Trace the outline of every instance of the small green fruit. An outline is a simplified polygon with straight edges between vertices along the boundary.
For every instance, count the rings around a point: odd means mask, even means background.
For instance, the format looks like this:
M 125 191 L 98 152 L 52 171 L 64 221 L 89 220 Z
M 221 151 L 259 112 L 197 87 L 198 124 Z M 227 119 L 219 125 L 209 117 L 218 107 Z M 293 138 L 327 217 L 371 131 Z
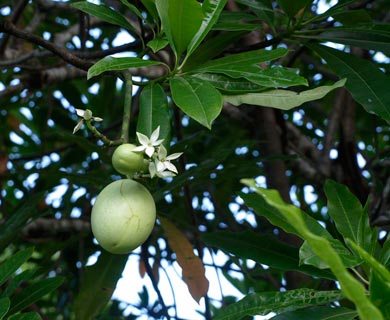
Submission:
M 92 210 L 91 217 L 91 226 L 93 234 L 101 246 L 106 250 L 115 254 L 123 254 L 128 253 L 139 246 L 144 243 L 151 233 L 155 223 L 156 217 L 156 209 L 154 200 L 151 194 L 142 184 L 130 179 L 123 179 L 112 182 L 103 189 L 98 196 Z
M 115 170 L 124 175 L 131 175 L 138 171 L 145 170 L 145 164 L 142 152 L 135 152 L 132 150 L 136 147 L 135 145 L 126 143 L 121 145 L 116 148 L 112 156 L 112 163 Z

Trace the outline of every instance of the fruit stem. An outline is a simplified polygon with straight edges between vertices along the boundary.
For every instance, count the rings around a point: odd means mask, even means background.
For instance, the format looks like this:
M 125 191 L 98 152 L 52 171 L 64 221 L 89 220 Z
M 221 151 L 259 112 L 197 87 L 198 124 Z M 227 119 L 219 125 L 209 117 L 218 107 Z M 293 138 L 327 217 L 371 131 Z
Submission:
M 125 85 L 125 93 L 124 106 L 123 119 L 122 126 L 121 139 L 124 143 L 128 143 L 129 141 L 129 129 L 131 113 L 132 99 L 132 86 L 133 86 L 131 73 L 125 70 L 122 74 Z

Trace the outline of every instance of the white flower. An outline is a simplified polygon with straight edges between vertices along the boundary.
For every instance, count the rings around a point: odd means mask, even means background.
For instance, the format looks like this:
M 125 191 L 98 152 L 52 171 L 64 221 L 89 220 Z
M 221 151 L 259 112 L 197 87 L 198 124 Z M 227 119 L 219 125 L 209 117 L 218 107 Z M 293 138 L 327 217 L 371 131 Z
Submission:
M 153 161 L 152 160 L 149 164 L 149 169 L 150 177 L 152 178 L 155 176 L 162 178 L 166 178 L 175 176 L 175 173 L 166 170 L 159 165 L 161 163 L 157 160 Z
M 145 135 L 138 132 L 136 134 L 141 145 L 133 149 L 134 152 L 144 151 L 146 155 L 147 155 L 151 158 L 155 151 L 155 147 L 159 146 L 165 140 L 163 139 L 158 139 L 159 137 L 160 131 L 160 127 L 159 125 L 153 133 L 152 133 L 150 138 L 149 138 Z
M 92 116 L 92 111 L 88 109 L 84 110 L 80 109 L 76 109 L 76 112 L 78 116 L 82 118 L 77 124 L 75 127 L 73 131 L 73 134 L 77 132 L 81 127 L 83 125 L 84 121 L 88 121 L 92 120 L 98 122 L 103 121 L 103 119 L 99 117 L 96 117 Z
M 178 172 L 176 167 L 169 161 L 171 161 L 176 159 L 182 155 L 182 153 L 175 153 L 171 155 L 167 156 L 167 152 L 166 148 L 162 145 L 160 146 L 159 146 L 157 154 L 154 160 L 150 162 L 149 166 L 149 170 L 151 177 L 157 176 L 161 178 L 171 177 L 175 176 Z

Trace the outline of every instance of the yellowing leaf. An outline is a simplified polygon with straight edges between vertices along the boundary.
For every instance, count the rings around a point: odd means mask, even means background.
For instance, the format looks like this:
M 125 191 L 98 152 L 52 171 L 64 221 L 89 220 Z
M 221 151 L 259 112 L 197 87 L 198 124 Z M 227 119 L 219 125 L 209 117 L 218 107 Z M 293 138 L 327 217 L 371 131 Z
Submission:
M 170 246 L 176 255 L 178 263 L 182 269 L 182 277 L 187 286 L 192 297 L 199 303 L 200 299 L 206 295 L 209 287 L 209 282 L 205 276 L 205 268 L 200 258 L 194 254 L 192 245 L 181 231 L 176 228 L 175 225 L 168 220 L 160 217 L 159 219 L 164 229 Z

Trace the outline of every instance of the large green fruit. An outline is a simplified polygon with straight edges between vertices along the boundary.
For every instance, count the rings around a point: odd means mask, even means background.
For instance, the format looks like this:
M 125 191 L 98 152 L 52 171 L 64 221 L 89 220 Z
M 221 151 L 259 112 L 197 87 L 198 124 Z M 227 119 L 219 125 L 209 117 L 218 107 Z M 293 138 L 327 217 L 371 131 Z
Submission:
M 93 234 L 101 246 L 106 250 L 115 254 L 123 254 L 128 253 L 139 246 L 144 243 L 151 233 L 155 223 L 156 217 L 156 209 L 154 200 L 151 194 L 142 184 L 130 179 L 123 179 L 112 182 L 103 189 L 98 196 L 93 206 L 91 217 L 91 225 Z
M 112 163 L 115 170 L 122 174 L 127 175 L 131 175 L 138 171 L 145 170 L 145 164 L 142 152 L 133 152 L 133 150 L 136 146 L 132 144 L 127 143 L 121 145 L 116 148 L 112 156 Z

